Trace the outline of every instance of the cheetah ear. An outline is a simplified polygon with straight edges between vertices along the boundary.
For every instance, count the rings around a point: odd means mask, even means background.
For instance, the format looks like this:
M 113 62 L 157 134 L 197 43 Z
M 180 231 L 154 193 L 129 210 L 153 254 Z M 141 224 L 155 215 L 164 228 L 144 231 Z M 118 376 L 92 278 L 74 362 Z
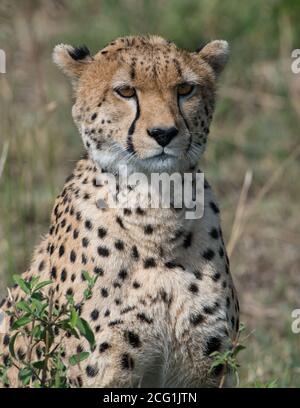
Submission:
M 77 79 L 81 76 L 88 64 L 92 62 L 93 58 L 91 57 L 89 49 L 84 45 L 76 48 L 66 44 L 60 44 L 55 47 L 53 53 L 53 60 L 55 64 L 57 64 L 62 71 L 73 80 Z
M 213 69 L 217 76 L 220 74 L 224 68 L 228 60 L 229 54 L 229 45 L 227 41 L 221 40 L 217 40 L 210 42 L 206 45 L 199 51 L 198 55 L 210 65 Z

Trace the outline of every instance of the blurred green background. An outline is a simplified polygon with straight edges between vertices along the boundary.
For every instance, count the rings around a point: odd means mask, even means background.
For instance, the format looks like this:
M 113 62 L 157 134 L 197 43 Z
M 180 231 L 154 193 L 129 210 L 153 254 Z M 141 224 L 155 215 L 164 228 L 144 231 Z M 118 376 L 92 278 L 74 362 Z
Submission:
M 2 294 L 13 273 L 24 271 L 30 260 L 33 248 L 47 230 L 50 212 L 55 196 L 61 189 L 65 178 L 83 152 L 81 142 L 71 118 L 72 93 L 70 84 L 51 62 L 52 49 L 58 43 L 87 44 L 94 53 L 115 37 L 140 33 L 155 33 L 175 41 L 178 45 L 192 50 L 212 39 L 227 39 L 231 46 L 231 60 L 219 84 L 219 99 L 207 149 L 202 167 L 216 191 L 222 211 L 223 227 L 230 254 L 233 275 L 238 289 L 242 308 L 242 321 L 246 324 L 248 336 L 245 342 L 247 348 L 240 356 L 240 386 L 263 386 L 270 381 L 276 380 L 276 386 L 300 387 L 300 336 L 291 332 L 291 311 L 300 307 L 300 270 L 299 163 L 300 75 L 291 72 L 291 50 L 300 47 L 300 2 L 296 0 L 252 0 L 248 2 L 235 0 L 121 0 L 34 0 L 12 1 L 0 0 L 0 48 L 5 50 L 7 57 L 7 74 L 0 74 L 0 287 Z

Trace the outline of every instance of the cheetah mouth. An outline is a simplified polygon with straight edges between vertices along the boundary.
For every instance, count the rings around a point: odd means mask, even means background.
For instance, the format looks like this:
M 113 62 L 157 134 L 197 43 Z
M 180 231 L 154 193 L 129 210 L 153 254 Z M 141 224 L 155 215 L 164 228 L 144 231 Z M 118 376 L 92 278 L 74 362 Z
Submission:
M 170 158 L 174 158 L 175 156 L 165 152 L 166 151 L 164 151 L 160 153 L 155 155 L 148 158 L 148 159 L 152 160 L 150 159 L 166 160 Z

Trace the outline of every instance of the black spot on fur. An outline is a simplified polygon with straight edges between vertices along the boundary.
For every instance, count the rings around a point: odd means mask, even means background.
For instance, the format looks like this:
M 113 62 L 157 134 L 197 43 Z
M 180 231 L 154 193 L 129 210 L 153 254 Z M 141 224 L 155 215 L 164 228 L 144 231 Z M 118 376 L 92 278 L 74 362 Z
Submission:
M 57 270 L 55 266 L 53 266 L 51 270 L 51 274 L 50 272 L 51 278 L 56 279 L 57 277 Z
M 92 224 L 90 220 L 86 220 L 85 223 L 85 228 L 89 230 L 93 229 L 92 228 Z
M 173 261 L 168 261 L 170 262 L 166 262 L 165 265 L 168 269 L 173 269 L 177 266 L 175 262 Z
M 140 347 L 141 344 L 140 339 L 138 335 L 132 331 L 128 331 L 130 330 L 124 332 L 125 341 L 126 340 L 132 347 L 136 348 Z
M 203 306 L 205 307 L 203 309 L 204 313 L 209 314 L 211 315 L 215 313 L 219 307 L 219 303 L 218 302 L 214 302 L 216 303 L 212 306 Z
M 86 255 L 84 254 L 82 254 L 82 264 L 86 265 L 88 260 L 87 259 Z
M 204 321 L 204 318 L 202 314 L 198 313 L 196 314 L 194 314 L 190 315 L 190 321 L 193 326 L 196 326 L 200 324 Z
M 97 375 L 99 371 L 98 367 L 96 365 L 92 366 L 94 365 L 88 365 L 86 368 L 86 373 L 88 377 L 93 377 L 97 376 Z
M 147 235 L 151 235 L 153 232 L 153 227 L 149 224 L 145 226 L 144 229 L 144 233 Z
M 70 296 L 73 296 L 74 293 L 72 288 L 68 288 L 66 294 Z
M 123 320 L 119 319 L 115 319 L 117 320 L 111 321 L 107 324 L 109 325 L 107 326 L 112 327 L 123 323 Z
M 25 353 L 23 349 L 21 348 L 20 347 L 17 351 L 17 355 L 19 360 L 23 361 L 25 357 Z
M 138 312 L 137 317 L 140 321 L 145 322 L 149 324 L 153 323 L 153 319 L 150 318 L 143 313 L 139 313 Z
M 226 274 L 229 274 L 229 266 L 230 265 L 226 264 L 225 269 Z
M 9 344 L 10 339 L 9 335 L 6 334 L 4 337 L 3 341 L 3 345 L 6 346 Z
M 201 280 L 202 280 L 203 276 L 203 275 L 199 270 L 195 270 L 194 273 L 194 274 L 196 278 L 196 279 Z
M 219 351 L 221 347 L 221 342 L 220 338 L 216 337 L 210 337 L 207 342 L 205 350 L 206 355 L 208 355 L 208 356 L 212 353 L 216 351 Z
M 183 247 L 186 248 L 190 247 L 192 243 L 192 237 L 193 235 L 190 231 L 185 238 L 183 243 Z
M 132 358 L 129 354 L 125 353 L 121 356 L 121 367 L 126 370 L 132 370 L 134 367 L 134 362 Z
M 107 257 L 109 256 L 109 252 L 108 248 L 107 248 L 103 246 L 99 246 L 97 249 L 98 254 L 103 257 Z
M 122 229 L 125 229 L 123 222 L 121 218 L 122 217 L 117 216 L 116 219 L 116 221 Z
M 203 257 L 208 261 L 210 261 L 214 258 L 215 254 L 213 250 L 209 248 L 203 253 Z
M 120 311 L 120 314 L 125 314 L 131 311 L 135 310 L 135 306 L 128 306 L 124 308 Z
M 101 295 L 104 297 L 108 297 L 108 290 L 105 288 L 101 288 Z
M 183 232 L 184 232 L 182 228 L 180 228 L 176 231 L 175 231 L 174 235 L 171 239 L 170 241 L 173 242 L 180 238 L 183 234 Z
M 120 251 L 124 250 L 124 242 L 121 240 L 117 240 L 115 243 L 115 248 Z
M 120 279 L 124 280 L 126 279 L 128 275 L 127 270 L 123 268 L 123 269 L 120 270 L 118 275 Z
M 87 247 L 89 243 L 89 242 L 88 238 L 84 237 L 82 240 L 82 245 L 83 247 Z
M 214 213 L 218 214 L 220 211 L 216 204 L 214 202 L 210 202 L 209 204 L 211 209 L 212 209 Z
M 214 239 L 218 239 L 219 237 L 219 233 L 217 229 L 216 228 L 212 228 L 210 232 L 210 236 Z
M 99 315 L 99 311 L 96 309 L 94 309 L 91 313 L 91 319 L 94 321 L 98 319 Z
M 62 257 L 65 251 L 64 247 L 62 244 L 59 248 L 59 257 Z
M 104 272 L 102 268 L 98 267 L 95 267 L 94 270 L 94 272 L 96 275 L 103 276 Z
M 142 208 L 138 207 L 136 209 L 136 214 L 140 215 L 144 215 L 145 213 L 145 212 Z
M 197 285 L 195 283 L 191 283 L 193 284 L 190 284 L 189 289 L 189 291 L 195 294 L 198 293 L 199 290 Z
M 104 342 L 100 344 L 99 348 L 99 352 L 102 353 L 109 349 L 111 346 L 108 344 L 110 343 Z
M 217 272 L 213 275 L 212 279 L 216 282 L 220 279 L 221 275 L 219 272 Z
M 107 230 L 105 228 L 101 227 L 99 228 L 98 229 L 98 237 L 100 238 L 104 238 L 107 234 Z
M 64 282 L 66 281 L 67 275 L 66 269 L 64 268 L 61 273 L 61 281 Z
M 141 287 L 141 284 L 139 282 L 135 281 L 134 280 L 132 287 L 133 285 L 133 288 L 137 289 Z
M 134 245 L 131 250 L 131 255 L 134 260 L 138 260 L 139 258 L 139 253 L 137 247 Z
M 145 269 L 154 268 L 156 266 L 156 262 L 154 258 L 150 257 L 151 258 L 146 258 L 144 261 L 144 267 Z
M 230 299 L 227 295 L 226 302 L 226 307 L 229 308 L 230 308 Z
M 76 260 L 76 254 L 74 250 L 72 250 L 70 254 L 70 260 L 73 264 Z

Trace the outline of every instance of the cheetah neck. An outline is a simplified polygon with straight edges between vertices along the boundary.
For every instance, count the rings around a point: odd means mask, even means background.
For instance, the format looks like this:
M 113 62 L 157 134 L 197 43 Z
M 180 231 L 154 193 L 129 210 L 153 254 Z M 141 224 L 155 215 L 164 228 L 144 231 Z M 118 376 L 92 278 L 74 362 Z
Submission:
M 76 208 L 84 218 L 90 219 L 98 225 L 109 219 L 111 224 L 110 229 L 113 230 L 116 237 L 120 235 L 125 236 L 130 245 L 136 245 L 147 253 L 154 252 L 167 257 L 181 245 L 187 233 L 193 229 L 194 221 L 186 218 L 187 207 L 175 208 L 171 204 L 169 208 L 152 208 L 143 204 L 148 203 L 149 190 L 139 189 L 140 196 L 138 203 L 136 200 L 136 194 L 135 187 L 129 184 L 117 184 L 114 193 L 117 192 L 117 203 L 112 198 L 112 189 L 110 183 L 112 175 L 96 168 L 90 160 L 85 160 L 84 163 L 79 162 L 74 172 L 74 176 L 81 179 L 81 187 L 73 192 Z M 125 196 L 127 197 L 127 201 L 119 202 Z M 154 202 L 158 197 L 154 197 Z M 162 201 L 158 201 L 160 205 Z

